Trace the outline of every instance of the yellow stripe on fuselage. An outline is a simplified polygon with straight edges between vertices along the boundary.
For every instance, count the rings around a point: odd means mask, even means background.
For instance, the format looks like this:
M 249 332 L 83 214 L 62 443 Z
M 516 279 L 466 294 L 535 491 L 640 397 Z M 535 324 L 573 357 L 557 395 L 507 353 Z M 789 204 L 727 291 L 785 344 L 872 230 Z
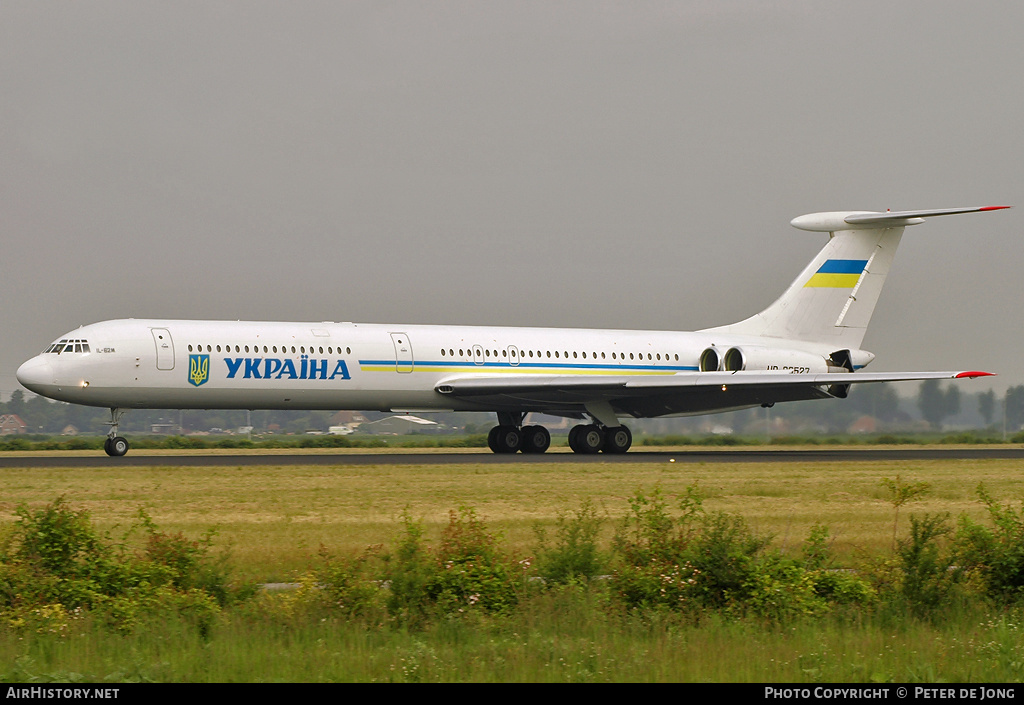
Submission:
M 626 376 L 655 375 L 669 375 L 676 374 L 676 371 L 646 370 L 618 370 L 609 368 L 589 370 L 548 368 L 542 369 L 511 367 L 433 367 L 416 365 L 415 372 L 454 373 L 477 373 L 486 374 L 503 373 L 565 375 L 603 375 Z M 394 365 L 388 366 L 361 366 L 360 370 L 364 372 L 392 372 L 396 369 Z

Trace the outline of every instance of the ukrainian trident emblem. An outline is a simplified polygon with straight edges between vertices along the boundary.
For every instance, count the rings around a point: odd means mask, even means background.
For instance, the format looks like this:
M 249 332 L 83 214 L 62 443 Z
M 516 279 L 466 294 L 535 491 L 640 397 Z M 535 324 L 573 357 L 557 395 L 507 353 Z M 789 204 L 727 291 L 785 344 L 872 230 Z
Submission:
M 209 362 L 210 356 L 207 354 L 194 354 L 189 356 L 189 372 L 188 379 L 191 384 L 198 387 L 208 381 L 209 377 Z

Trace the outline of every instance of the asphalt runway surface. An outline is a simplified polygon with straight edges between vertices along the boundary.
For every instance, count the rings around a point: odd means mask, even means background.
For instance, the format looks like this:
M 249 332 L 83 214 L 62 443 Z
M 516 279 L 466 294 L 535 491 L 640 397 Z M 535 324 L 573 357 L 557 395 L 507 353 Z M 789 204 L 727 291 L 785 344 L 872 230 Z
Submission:
M 468 453 L 360 453 L 354 452 L 330 454 L 235 454 L 146 455 L 144 451 L 137 451 L 120 458 L 111 458 L 103 454 L 67 457 L 44 455 L 0 456 L 0 468 L 33 467 L 184 467 L 269 465 L 273 466 L 419 465 L 572 463 L 669 463 L 828 462 L 1010 459 L 1024 461 L 1024 447 L 1009 447 L 964 448 L 776 449 L 740 450 L 636 450 L 620 455 L 610 454 L 582 455 L 573 453 L 519 454 L 511 455 L 495 454 L 485 450 Z

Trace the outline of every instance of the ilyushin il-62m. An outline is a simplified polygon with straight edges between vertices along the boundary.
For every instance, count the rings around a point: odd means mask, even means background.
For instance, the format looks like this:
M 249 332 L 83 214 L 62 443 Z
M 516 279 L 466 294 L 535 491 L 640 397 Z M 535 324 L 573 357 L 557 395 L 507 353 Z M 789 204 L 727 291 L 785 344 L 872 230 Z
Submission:
M 860 347 L 905 228 L 936 216 L 1004 209 L 1005 205 L 905 212 L 827 212 L 800 216 L 791 222 L 798 229 L 831 234 L 827 243 L 775 303 L 739 323 L 692 332 L 431 325 L 127 319 L 94 323 L 65 334 L 19 368 L 16 376 L 27 389 L 51 399 L 111 409 L 106 453 L 122 457 L 129 447 L 117 428 L 123 413 L 130 408 L 205 409 L 289 409 L 496 412 L 497 420 L 487 439 L 494 453 L 543 453 L 550 445 L 550 434 L 542 425 L 523 425 L 530 411 L 582 420 L 569 434 L 569 444 L 575 453 L 626 453 L 633 438 L 621 419 L 702 414 L 800 400 L 845 398 L 853 383 L 979 377 L 988 373 L 974 371 L 865 373 L 864 369 L 876 356 Z

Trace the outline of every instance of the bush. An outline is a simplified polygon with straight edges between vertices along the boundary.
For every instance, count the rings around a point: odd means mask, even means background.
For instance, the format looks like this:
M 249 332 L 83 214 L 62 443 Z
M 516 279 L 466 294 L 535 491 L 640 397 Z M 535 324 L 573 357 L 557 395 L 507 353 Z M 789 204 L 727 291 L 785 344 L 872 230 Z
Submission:
M 742 599 L 733 603 L 733 607 L 760 617 L 778 620 L 798 616 L 811 616 L 821 614 L 828 610 L 828 601 L 819 593 L 815 573 L 807 571 L 797 563 L 776 558 L 762 562 L 755 570 L 750 570 L 741 588 Z
M 957 548 L 957 559 L 960 565 L 978 575 L 987 594 L 1005 600 L 1015 600 L 1024 595 L 1024 508 L 1015 510 L 1010 505 L 1000 505 L 988 494 L 983 485 L 979 485 L 977 491 L 979 498 L 986 507 L 992 524 L 991 528 L 982 526 L 966 517 L 961 518 L 956 538 Z
M 952 554 L 941 551 L 937 541 L 951 533 L 947 515 L 938 515 L 910 516 L 911 530 L 910 537 L 899 545 L 898 556 L 902 570 L 901 595 L 912 612 L 919 616 L 925 616 L 945 605 L 959 577 L 959 571 L 953 568 Z
M 434 562 L 429 549 L 423 540 L 422 524 L 413 520 L 406 511 L 402 516 L 404 530 L 392 553 L 382 556 L 385 562 L 384 579 L 389 588 L 386 600 L 386 606 L 389 613 L 401 621 L 414 624 L 426 617 L 428 605 L 427 590 L 426 586 L 434 570 Z
M 16 557 L 35 565 L 48 572 L 70 574 L 79 569 L 78 563 L 95 552 L 98 545 L 98 537 L 94 534 L 87 510 L 74 511 L 67 504 L 62 496 L 51 504 L 33 513 L 24 505 L 17 507 L 19 545 Z
M 94 530 L 87 510 L 73 510 L 62 497 L 34 512 L 23 505 L 17 508 L 18 519 L 0 551 L 0 604 L 8 618 L 8 627 L 38 629 L 39 618 L 58 624 L 70 623 L 60 615 L 79 617 L 84 611 L 98 614 L 102 622 L 121 632 L 131 631 L 141 621 L 171 612 L 184 616 L 205 636 L 227 595 L 227 572 L 208 556 L 212 532 L 199 541 L 191 541 L 179 534 L 160 533 L 144 513 L 139 512 L 150 538 L 142 552 L 134 552 Z
M 380 599 L 381 589 L 372 572 L 372 562 L 377 552 L 374 547 L 355 557 L 337 557 L 330 554 L 322 545 L 319 553 L 325 564 L 314 572 L 314 577 L 323 600 L 329 608 L 341 611 L 344 615 L 349 617 L 366 615 L 374 611 Z
M 562 584 L 595 577 L 604 570 L 608 559 L 598 548 L 597 538 L 603 523 L 591 501 L 585 498 L 577 511 L 570 513 L 559 513 L 556 523 L 555 534 L 556 542 L 554 546 L 548 547 L 546 532 L 540 527 L 534 528 L 538 541 L 536 568 L 539 575 L 551 583 Z
M 678 563 L 688 542 L 690 522 L 702 512 L 701 499 L 694 488 L 690 488 L 688 509 L 689 513 L 678 521 L 671 517 L 666 500 L 658 486 L 649 497 L 639 488 L 629 500 L 630 511 L 623 519 L 613 539 L 613 548 L 626 565 L 639 566 Z
M 26 439 L 14 437 L 0 443 L 0 449 L 7 451 L 27 451 L 32 449 L 32 444 Z
M 877 592 L 871 585 L 869 581 L 852 571 L 838 569 L 822 570 L 813 570 L 808 571 L 813 581 L 815 593 L 830 604 L 864 606 L 874 603 L 877 598 Z
M 613 541 L 619 563 L 613 577 L 616 594 L 629 608 L 666 607 L 681 609 L 693 606 L 743 612 L 748 609 L 771 616 L 792 612 L 814 611 L 802 604 L 790 608 L 767 602 L 766 597 L 773 589 L 792 596 L 800 592 L 808 606 L 816 600 L 813 581 L 803 575 L 804 569 L 796 564 L 783 564 L 777 559 L 768 560 L 763 554 L 770 541 L 770 536 L 760 536 L 751 531 L 742 518 L 721 512 L 710 514 L 704 513 L 702 497 L 696 486 L 689 486 L 680 502 L 680 517 L 673 517 L 659 488 L 649 497 L 639 490 L 630 499 L 631 511 L 625 518 Z
M 519 575 L 499 548 L 500 538 L 488 532 L 485 523 L 469 508 L 462 508 L 459 512 L 451 511 L 438 548 L 432 551 L 422 540 L 422 526 L 407 515 L 403 516 L 404 534 L 393 552 L 385 556 L 385 578 L 389 587 L 389 595 L 386 601 L 388 611 L 397 618 L 414 624 L 431 615 L 457 616 L 471 611 L 506 612 L 518 603 Z
M 227 604 L 231 597 L 228 583 L 227 554 L 215 558 L 211 552 L 216 530 L 210 529 L 199 540 L 189 539 L 179 532 L 173 534 L 159 531 L 145 511 L 139 510 L 140 522 L 148 534 L 144 556 L 153 564 L 167 569 L 170 583 L 180 590 L 199 590 L 211 596 L 221 605 Z
M 209 448 L 211 444 L 200 438 L 188 436 L 169 436 L 163 440 L 162 447 L 169 449 L 204 449 Z
M 663 608 L 686 612 L 689 608 L 701 606 L 696 601 L 697 582 L 700 577 L 699 571 L 687 562 L 680 563 L 671 561 L 654 559 L 646 563 L 638 565 L 628 563 L 620 566 L 613 576 L 613 595 L 627 607 L 631 609 L 640 609 Z
M 463 612 L 468 608 L 480 608 L 489 612 L 506 612 L 518 602 L 517 581 L 510 562 L 499 549 L 500 537 L 489 533 L 484 522 L 478 517 L 473 509 L 463 507 L 459 512 L 449 511 L 449 523 L 444 532 L 437 554 L 436 572 L 431 577 L 426 586 L 427 595 L 446 613 Z
M 750 589 L 756 582 L 754 574 L 763 567 L 758 564 L 759 556 L 770 542 L 770 536 L 758 536 L 751 531 L 741 517 L 719 512 L 705 518 L 687 553 L 688 560 L 701 572 L 701 578 L 698 582 L 698 593 L 703 604 L 713 607 L 724 607 L 748 598 Z

